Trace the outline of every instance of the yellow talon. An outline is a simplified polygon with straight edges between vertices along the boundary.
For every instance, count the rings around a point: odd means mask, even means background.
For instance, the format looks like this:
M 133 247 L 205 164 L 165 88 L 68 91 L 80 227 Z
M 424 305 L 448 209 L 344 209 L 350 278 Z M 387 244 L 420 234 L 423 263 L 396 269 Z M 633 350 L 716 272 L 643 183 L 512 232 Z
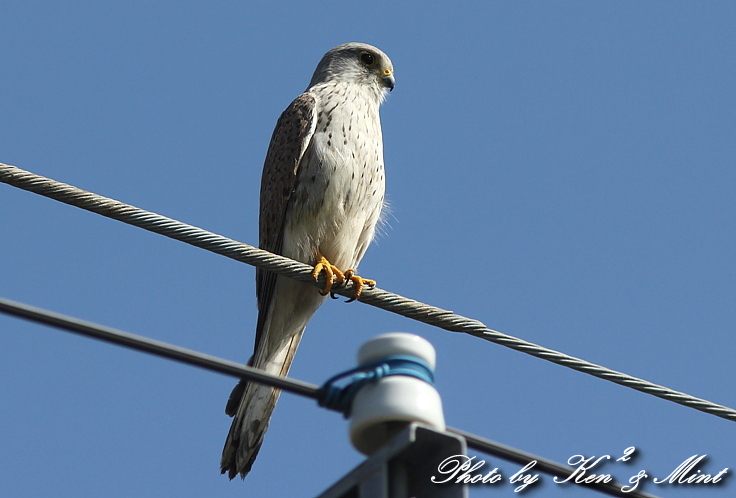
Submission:
M 347 300 L 346 302 L 350 302 L 354 301 L 359 298 L 365 285 L 371 288 L 375 286 L 376 284 L 375 280 L 363 278 L 354 274 L 354 269 L 347 269 L 344 275 L 344 278 L 351 281 L 354 286 L 354 290 L 353 297 Z
M 320 274 L 324 271 L 325 275 L 325 283 L 323 289 L 320 290 L 320 294 L 324 296 L 331 293 L 333 286 L 338 285 L 343 285 L 348 281 L 353 282 L 353 296 L 345 302 L 352 302 L 359 298 L 365 286 L 372 288 L 377 284 L 374 280 L 360 277 L 354 274 L 354 269 L 347 269 L 344 273 L 335 266 L 330 263 L 324 256 L 319 256 L 312 272 L 312 277 L 315 281 L 319 281 Z M 334 293 L 331 297 L 335 298 Z
M 318 260 L 311 275 L 315 281 L 318 281 L 320 273 L 323 271 L 325 272 L 325 286 L 320 292 L 321 295 L 327 295 L 330 291 L 333 285 L 333 282 L 339 285 L 345 283 L 345 275 L 338 268 L 331 264 L 329 262 L 324 256 L 319 256 Z

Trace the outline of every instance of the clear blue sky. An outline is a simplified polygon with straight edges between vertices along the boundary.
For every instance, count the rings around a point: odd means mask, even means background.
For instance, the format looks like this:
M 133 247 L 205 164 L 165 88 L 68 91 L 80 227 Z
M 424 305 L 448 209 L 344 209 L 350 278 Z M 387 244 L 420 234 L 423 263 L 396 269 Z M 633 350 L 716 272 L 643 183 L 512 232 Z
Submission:
M 383 288 L 473 317 L 500 331 L 729 406 L 736 406 L 736 280 L 734 260 L 736 253 L 736 5 L 726 1 L 531 2 L 495 1 L 472 7 L 445 3 L 47 2 L 4 1 L 0 7 L 0 160 L 252 244 L 257 243 L 258 192 L 262 162 L 277 115 L 305 88 L 322 53 L 345 41 L 364 41 L 382 48 L 394 61 L 397 85 L 382 110 L 390 217 L 386 231 L 368 251 L 360 270 Z M 258 460 L 245 482 L 219 476 L 219 455 L 230 422 L 222 410 L 234 380 L 3 316 L 0 320 L 0 484 L 4 496 L 314 496 L 362 460 L 348 444 L 343 418 L 295 395 L 282 395 Z M 380 332 L 407 331 L 426 337 L 438 348 L 438 387 L 449 424 L 561 462 L 575 454 L 620 456 L 629 445 L 640 450 L 632 463 L 602 467 L 621 481 L 643 469 L 660 479 L 693 454 L 709 454 L 704 472 L 736 467 L 736 425 L 464 335 L 444 332 L 359 303 L 326 302 L 311 321 L 290 374 L 314 384 L 351 365 L 358 345 Z M 2 296 L 242 362 L 251 354 L 256 314 L 252 267 L 1 184 L 0 292 Z M 736 488 L 732 474 L 721 487 L 690 489 L 647 485 L 644 490 L 667 496 L 731 496 Z M 529 496 L 594 496 L 544 480 Z M 512 496 L 512 486 L 473 488 L 471 496 Z M 491 458 L 507 477 L 519 468 Z

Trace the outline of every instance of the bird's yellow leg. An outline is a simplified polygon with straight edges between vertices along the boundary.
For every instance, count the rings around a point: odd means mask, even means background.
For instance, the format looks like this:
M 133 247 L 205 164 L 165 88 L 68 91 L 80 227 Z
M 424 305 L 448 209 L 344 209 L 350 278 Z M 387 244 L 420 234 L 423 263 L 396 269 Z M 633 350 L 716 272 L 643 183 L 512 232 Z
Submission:
M 354 274 L 354 269 L 347 269 L 344 274 L 344 279 L 353 282 L 354 290 L 353 297 L 347 300 L 346 302 L 351 302 L 357 299 L 361 294 L 365 285 L 371 288 L 375 286 L 376 284 L 375 280 L 363 278 Z
M 312 274 L 312 278 L 317 282 L 320 274 L 323 270 L 325 273 L 325 283 L 324 287 L 320 292 L 321 295 L 327 295 L 330 291 L 334 283 L 339 285 L 345 283 L 345 274 L 333 265 L 322 255 L 318 255 L 317 262 L 314 267 Z

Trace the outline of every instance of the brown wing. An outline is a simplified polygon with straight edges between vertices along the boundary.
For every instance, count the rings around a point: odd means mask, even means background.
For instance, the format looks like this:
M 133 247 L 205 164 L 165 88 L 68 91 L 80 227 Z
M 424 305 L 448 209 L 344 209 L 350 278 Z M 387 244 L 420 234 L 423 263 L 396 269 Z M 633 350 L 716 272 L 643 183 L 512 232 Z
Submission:
M 277 123 L 270 142 L 264 165 L 261 182 L 259 230 L 259 247 L 277 254 L 281 254 L 282 248 L 284 223 L 290 199 L 295 188 L 298 166 L 314 132 L 314 110 L 316 102 L 312 95 L 303 93 L 294 100 L 281 115 Z M 259 347 L 263 329 L 273 293 L 276 277 L 273 273 L 257 269 L 256 274 L 256 291 L 259 313 L 256 329 L 255 351 Z

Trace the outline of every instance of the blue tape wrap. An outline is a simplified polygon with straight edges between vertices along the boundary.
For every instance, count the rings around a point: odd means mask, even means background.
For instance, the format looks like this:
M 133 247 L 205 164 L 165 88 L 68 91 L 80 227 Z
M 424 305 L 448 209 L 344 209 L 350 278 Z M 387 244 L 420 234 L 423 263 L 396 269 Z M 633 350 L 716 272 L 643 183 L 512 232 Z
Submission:
M 337 411 L 342 412 L 345 418 L 349 417 L 353 400 L 357 392 L 366 384 L 376 382 L 382 378 L 394 375 L 401 375 L 416 378 L 434 386 L 434 373 L 427 363 L 415 356 L 403 355 L 392 355 L 338 374 L 327 380 L 320 388 L 319 405 Z M 346 385 L 340 386 L 336 384 L 340 381 L 346 381 Z

